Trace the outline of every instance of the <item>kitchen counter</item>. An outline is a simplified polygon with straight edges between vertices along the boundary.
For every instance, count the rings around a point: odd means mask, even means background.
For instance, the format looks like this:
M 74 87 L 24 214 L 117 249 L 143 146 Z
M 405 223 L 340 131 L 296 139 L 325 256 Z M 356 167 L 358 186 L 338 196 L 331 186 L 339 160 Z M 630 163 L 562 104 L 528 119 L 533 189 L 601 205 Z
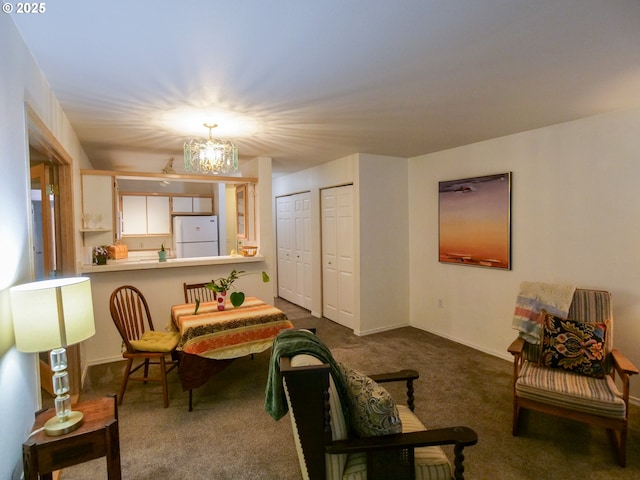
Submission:
M 158 258 L 144 257 L 131 257 L 126 259 L 114 260 L 108 260 L 107 265 L 84 264 L 80 266 L 79 273 L 95 273 L 136 270 L 162 269 L 180 267 L 249 263 L 265 261 L 263 255 L 258 255 L 251 257 L 246 257 L 238 255 L 234 256 L 226 255 L 228 256 L 201 257 L 193 258 L 168 258 L 166 262 L 159 262 Z

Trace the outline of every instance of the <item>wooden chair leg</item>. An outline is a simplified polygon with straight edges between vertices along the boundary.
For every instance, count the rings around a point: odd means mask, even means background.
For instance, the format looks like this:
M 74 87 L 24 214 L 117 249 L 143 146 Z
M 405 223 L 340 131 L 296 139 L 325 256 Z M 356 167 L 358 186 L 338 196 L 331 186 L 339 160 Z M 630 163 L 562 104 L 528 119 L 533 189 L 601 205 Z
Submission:
M 122 403 L 129 377 L 131 371 L 131 367 L 133 362 L 133 358 L 128 358 L 127 361 L 126 367 L 122 384 L 121 385 L 120 392 L 118 398 L 118 405 L 121 405 Z
M 164 355 L 160 359 L 160 370 L 162 387 L 163 397 L 164 408 L 167 408 L 169 405 L 168 393 L 167 378 L 166 365 Z
M 607 429 L 608 435 L 615 450 L 617 458 L 619 463 L 621 467 L 626 467 L 627 429 L 623 428 L 619 433 L 613 429 Z
M 513 408 L 512 430 L 512 436 L 517 436 L 518 432 L 518 427 L 520 408 L 517 401 L 517 398 L 514 397 Z
M 144 383 L 146 384 L 149 376 L 148 371 L 149 373 L 149 367 L 150 361 L 148 358 L 144 360 Z

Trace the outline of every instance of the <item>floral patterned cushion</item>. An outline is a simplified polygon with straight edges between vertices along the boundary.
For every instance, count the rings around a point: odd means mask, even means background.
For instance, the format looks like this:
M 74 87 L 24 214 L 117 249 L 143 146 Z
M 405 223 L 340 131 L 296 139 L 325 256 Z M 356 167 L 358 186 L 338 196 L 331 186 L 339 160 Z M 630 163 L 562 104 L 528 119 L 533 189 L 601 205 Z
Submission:
M 607 328 L 606 323 L 585 323 L 567 319 L 562 319 L 552 315 L 546 315 L 545 320 L 543 337 L 541 345 L 540 365 L 555 368 L 561 368 L 576 373 L 603 379 L 606 373 L 605 364 L 605 344 Z
M 397 407 L 391 396 L 384 388 L 368 377 L 340 364 L 347 388 L 348 399 L 350 408 L 351 426 L 355 434 L 361 437 L 377 436 L 402 432 L 402 425 Z

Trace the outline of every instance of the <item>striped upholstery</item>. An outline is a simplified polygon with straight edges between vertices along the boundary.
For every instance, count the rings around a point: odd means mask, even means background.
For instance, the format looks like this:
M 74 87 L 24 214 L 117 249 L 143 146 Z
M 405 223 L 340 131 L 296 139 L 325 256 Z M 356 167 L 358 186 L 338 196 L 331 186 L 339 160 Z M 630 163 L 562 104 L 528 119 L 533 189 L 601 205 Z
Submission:
M 520 413 L 521 409 L 529 409 L 569 418 L 592 425 L 606 428 L 610 440 L 615 450 L 619 464 L 626 467 L 628 427 L 629 379 L 633 375 L 638 374 L 638 370 L 620 351 L 613 357 L 613 320 L 612 297 L 609 292 L 596 290 L 576 289 L 567 316 L 569 320 L 587 323 L 603 323 L 607 325 L 605 344 L 605 369 L 609 374 L 600 379 L 575 373 L 559 368 L 538 366 L 537 353 L 541 351 L 541 346 L 524 343 L 524 351 L 521 337 L 513 342 L 509 348 L 514 357 L 514 393 L 512 434 L 517 437 Z
M 517 396 L 577 411 L 613 418 L 626 418 L 625 403 L 613 380 L 610 376 L 600 379 L 585 376 L 562 370 L 536 366 L 540 345 L 533 345 L 526 343 L 525 348 L 526 361 L 518 376 L 515 387 Z M 613 330 L 611 293 L 604 291 L 576 289 L 567 318 L 588 323 L 607 323 L 606 350 L 609 359 L 613 343 Z
M 625 403 L 612 378 L 608 375 L 601 379 L 581 375 L 558 369 L 540 367 L 530 362 L 525 362 L 521 370 L 516 383 L 516 394 L 520 397 L 591 414 L 601 415 L 607 417 L 624 419 L 626 415 Z
M 443 450 L 438 446 L 415 448 L 416 480 L 450 480 L 452 476 L 452 467 Z M 326 455 L 326 480 L 366 480 L 366 454 L 362 453 L 348 455 L 344 454 Z M 330 388 L 329 392 L 332 435 L 333 440 L 344 439 L 348 437 L 347 429 L 335 384 L 330 376 Z M 397 405 L 404 433 L 425 430 L 424 426 L 421 422 L 409 408 L 403 405 Z M 298 430 L 294 415 L 290 415 L 298 455 L 303 479 L 308 480 L 309 476 L 306 466 L 303 461 L 304 457 L 298 435 Z M 323 364 L 317 358 L 310 355 L 302 354 L 294 356 L 291 360 L 291 366 L 296 367 L 308 365 L 318 365 Z M 285 380 L 285 394 L 288 395 Z
M 607 323 L 606 350 L 608 355 L 611 350 L 613 345 L 613 318 L 611 296 L 610 292 L 580 289 L 576 289 L 574 293 L 572 301 L 567 317 L 569 319 L 575 320 L 588 323 Z M 538 363 L 540 352 L 540 345 L 525 343 L 525 359 L 534 363 Z M 610 365 L 610 361 L 607 358 L 605 365 Z
M 450 463 L 442 448 L 435 446 L 426 447 L 416 448 L 414 452 L 414 457 L 416 470 L 415 475 L 416 480 L 452 480 L 452 468 Z M 349 455 L 342 480 L 366 480 L 367 476 L 366 471 L 366 453 L 358 453 Z M 403 405 L 397 405 L 403 426 L 402 431 L 405 433 L 425 430 L 425 426 L 422 423 L 409 408 Z
M 330 387 L 329 388 L 329 398 L 331 417 L 332 440 L 338 440 L 346 439 L 348 434 L 338 394 L 331 376 L 329 376 Z M 342 478 L 343 473 L 347 459 L 347 454 L 340 454 L 332 455 L 326 454 L 326 462 L 327 480 L 337 480 Z M 295 415 L 290 415 L 291 419 L 298 456 L 300 463 L 303 479 L 308 480 L 309 476 L 306 465 L 303 460 L 304 456 L 298 435 L 298 431 L 295 419 Z M 291 362 L 291 367 L 296 367 L 310 365 L 322 365 L 321 361 L 312 355 L 302 354 L 292 357 Z M 285 380 L 285 394 L 288 395 Z
M 610 352 L 613 346 L 613 315 L 611 299 L 611 293 L 604 291 L 600 291 L 577 289 L 574 294 L 571 306 L 567 317 L 581 322 L 596 323 L 607 323 L 607 335 L 606 344 L 607 352 Z

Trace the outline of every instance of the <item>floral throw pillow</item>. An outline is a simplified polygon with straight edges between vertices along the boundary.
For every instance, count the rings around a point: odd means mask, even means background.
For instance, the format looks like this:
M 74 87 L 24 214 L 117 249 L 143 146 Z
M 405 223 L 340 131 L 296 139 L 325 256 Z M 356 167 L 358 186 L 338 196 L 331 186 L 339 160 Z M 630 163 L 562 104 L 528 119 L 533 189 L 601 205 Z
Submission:
M 603 379 L 606 373 L 605 362 L 605 343 L 607 327 L 605 323 L 585 323 L 567 319 L 562 319 L 552 315 L 546 315 L 542 342 L 541 347 L 540 365 L 555 368 L 561 368 L 576 373 Z
M 348 399 L 350 408 L 350 422 L 355 434 L 361 437 L 377 436 L 402 432 L 402 424 L 400 420 L 398 410 L 391 396 L 384 388 L 368 377 L 340 364 L 340 368 L 346 383 Z

